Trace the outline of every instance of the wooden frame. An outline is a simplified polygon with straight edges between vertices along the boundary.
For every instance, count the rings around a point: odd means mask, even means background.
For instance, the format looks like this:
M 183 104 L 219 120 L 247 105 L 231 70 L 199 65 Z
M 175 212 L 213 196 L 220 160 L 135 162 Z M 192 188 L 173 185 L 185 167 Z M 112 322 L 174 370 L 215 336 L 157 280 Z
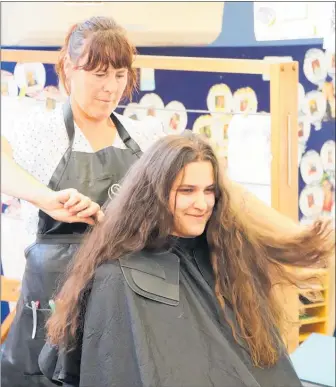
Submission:
M 13 302 L 17 302 L 20 294 L 21 282 L 15 279 L 11 279 L 1 275 L 1 301 Z M 1 345 L 5 340 L 9 332 L 12 323 L 15 317 L 15 309 L 13 309 L 8 315 L 1 325 Z
M 177 57 L 158 56 L 138 55 L 134 63 L 135 68 L 150 68 L 162 70 L 196 71 L 218 73 L 235 73 L 269 75 L 270 79 L 270 102 L 272 157 L 271 170 L 271 202 L 273 208 L 296 221 L 298 220 L 298 168 L 297 164 L 298 156 L 298 137 L 297 133 L 298 121 L 298 62 L 275 63 L 258 60 L 207 58 Z M 56 64 L 59 55 L 58 51 L 18 50 L 2 49 L 1 54 L 1 60 L 5 62 L 40 62 L 46 64 Z
M 273 63 L 261 60 L 229 59 L 155 56 L 138 55 L 134 63 L 135 68 L 150 68 L 161 70 L 193 71 L 219 73 L 261 74 L 269 76 L 270 82 L 271 145 L 272 149 L 271 176 L 271 203 L 273 208 L 296 221 L 298 220 L 298 115 L 298 62 Z M 7 62 L 41 62 L 45 64 L 55 64 L 58 59 L 59 51 L 11 50 L 4 49 L 1 53 L 1 60 Z M 291 320 L 298 321 L 299 301 L 292 289 L 287 291 L 287 296 L 281 296 L 289 311 Z M 290 353 L 297 347 L 299 338 L 299 326 L 289 329 L 291 334 L 287 335 L 287 345 Z

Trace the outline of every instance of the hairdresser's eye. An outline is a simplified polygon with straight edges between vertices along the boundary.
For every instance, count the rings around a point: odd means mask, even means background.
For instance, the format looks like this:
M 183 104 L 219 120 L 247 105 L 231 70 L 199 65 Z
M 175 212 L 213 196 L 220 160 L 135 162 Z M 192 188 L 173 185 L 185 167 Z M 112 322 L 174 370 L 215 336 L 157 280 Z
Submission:
M 211 188 L 209 188 L 204 191 L 208 194 L 214 194 L 215 192 L 215 188 L 213 187 Z
M 102 78 L 106 76 L 106 73 L 96 73 L 95 76 L 99 78 Z
M 126 74 L 127 73 L 123 73 L 121 74 L 117 74 L 116 78 L 117 77 L 119 79 L 121 79 L 125 78 Z

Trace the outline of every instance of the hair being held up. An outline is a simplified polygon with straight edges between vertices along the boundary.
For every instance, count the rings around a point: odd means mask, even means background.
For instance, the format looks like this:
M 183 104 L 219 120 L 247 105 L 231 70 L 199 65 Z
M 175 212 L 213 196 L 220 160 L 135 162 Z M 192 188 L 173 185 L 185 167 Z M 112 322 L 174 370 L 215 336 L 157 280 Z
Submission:
M 107 208 L 104 221 L 93 229 L 80 248 L 70 268 L 65 282 L 56 300 L 56 313 L 52 315 L 47 325 L 50 342 L 61 347 L 67 347 L 83 318 L 80 314 L 81 301 L 93 278 L 97 267 L 108 261 L 117 259 L 130 252 L 140 251 L 145 248 L 154 248 L 164 246 L 173 227 L 173 216 L 168 209 L 169 195 L 173 184 L 179 172 L 189 163 L 197 161 L 208 161 L 213 165 L 216 196 L 216 204 L 207 226 L 206 234 L 216 281 L 216 295 L 225 312 L 225 303 L 232 307 L 238 328 L 227 318 L 235 337 L 239 336 L 247 343 L 254 365 L 267 366 L 274 364 L 279 357 L 280 345 L 278 331 L 282 326 L 284 318 L 283 306 L 274 298 L 273 287 L 275 283 L 287 282 L 300 285 L 300 277 L 290 268 L 303 267 L 326 267 L 334 248 L 333 233 L 327 225 L 320 222 L 293 237 L 280 238 L 258 228 L 244 217 L 244 211 L 233 207 L 225 179 L 213 150 L 209 144 L 200 137 L 187 131 L 183 136 L 168 136 L 156 142 L 129 171 L 124 180 L 118 195 L 111 201 Z

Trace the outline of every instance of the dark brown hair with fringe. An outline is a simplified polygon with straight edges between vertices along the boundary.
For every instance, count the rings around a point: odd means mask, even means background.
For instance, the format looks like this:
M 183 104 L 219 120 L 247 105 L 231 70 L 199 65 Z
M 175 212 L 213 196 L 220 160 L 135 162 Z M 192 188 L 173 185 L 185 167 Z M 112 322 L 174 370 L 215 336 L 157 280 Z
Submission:
M 63 86 L 68 95 L 70 95 L 70 86 L 65 74 L 64 67 L 65 59 L 67 55 L 76 66 L 85 58 L 85 63 L 81 63 L 80 68 L 89 71 L 105 71 L 111 66 L 115 69 L 128 68 L 128 82 L 123 96 L 131 99 L 131 95 L 137 84 L 137 72 L 132 66 L 135 57 L 136 51 L 135 47 L 131 44 L 127 37 L 124 29 L 116 23 L 113 19 L 105 17 L 93 17 L 85 21 L 77 24 L 70 28 L 66 36 L 64 45 L 61 49 L 58 62 L 56 65 L 56 71 Z

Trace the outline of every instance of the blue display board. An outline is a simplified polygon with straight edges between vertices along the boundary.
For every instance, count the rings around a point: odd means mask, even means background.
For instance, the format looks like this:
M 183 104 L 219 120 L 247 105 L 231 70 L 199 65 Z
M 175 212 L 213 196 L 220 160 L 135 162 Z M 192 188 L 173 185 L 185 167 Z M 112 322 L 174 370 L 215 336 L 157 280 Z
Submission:
M 335 162 L 335 54 L 324 52 L 321 45 L 309 46 L 240 47 L 143 47 L 138 49 L 139 54 L 154 55 L 229 58 L 254 59 L 262 59 L 269 56 L 284 57 L 290 57 L 294 60 L 299 62 L 300 102 L 301 109 L 300 116 L 302 128 L 297 130 L 300 134 L 300 146 L 299 201 L 300 219 L 304 222 L 309 222 L 315 217 L 321 214 L 331 216 L 334 210 Z M 133 102 L 138 103 L 146 94 L 155 93 L 165 107 L 174 100 L 180 103 L 187 109 L 185 128 L 193 129 L 195 122 L 203 113 L 191 113 L 187 110 L 208 110 L 209 104 L 207 100 L 209 93 L 214 86 L 226 85 L 232 97 L 242 91 L 249 93 L 248 98 L 257 100 L 256 108 L 257 112 L 269 112 L 270 106 L 269 81 L 263 80 L 262 75 L 219 74 L 173 71 L 155 71 L 155 89 L 150 92 L 141 90 L 133 96 Z M 53 65 L 44 65 L 46 82 L 45 86 L 57 86 L 58 82 Z M 1 63 L 1 69 L 14 74 L 16 63 Z M 232 116 L 232 109 L 227 115 Z
M 249 59 L 262 59 L 266 57 L 290 57 L 295 61 L 299 61 L 300 103 L 300 119 L 304 128 L 298 129 L 301 135 L 299 151 L 300 155 L 299 166 L 299 212 L 301 221 L 308 223 L 321 214 L 332 217 L 334 213 L 335 167 L 335 53 L 324 52 L 322 45 L 308 46 L 297 46 L 249 47 L 159 48 L 139 48 L 140 54 L 153 55 L 230 58 Z M 264 111 L 269 112 L 270 102 L 269 82 L 263 80 L 261 75 L 219 74 L 215 74 L 192 72 L 177 72 L 157 71 L 155 76 L 156 92 L 163 100 L 165 104 L 172 100 L 180 101 L 189 109 L 207 109 L 207 97 L 210 89 L 213 85 L 225 83 L 233 93 L 239 89 L 248 87 L 255 91 L 258 102 L 258 112 Z M 199 115 L 195 114 L 188 114 L 188 128 L 192 128 L 195 121 Z M 136 98 L 140 99 L 144 93 L 140 93 Z

